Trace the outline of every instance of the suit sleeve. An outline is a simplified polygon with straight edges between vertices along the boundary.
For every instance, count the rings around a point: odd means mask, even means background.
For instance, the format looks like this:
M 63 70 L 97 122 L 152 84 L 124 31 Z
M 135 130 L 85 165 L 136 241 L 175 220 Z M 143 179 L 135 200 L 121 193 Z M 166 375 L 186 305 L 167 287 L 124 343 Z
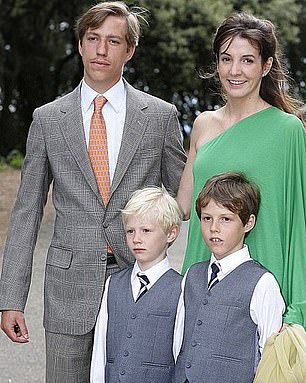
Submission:
M 43 135 L 42 126 L 37 109 L 34 113 L 34 118 L 29 131 L 26 149 L 26 155 L 21 174 L 21 181 L 15 204 L 12 213 L 3 258 L 2 274 L 0 284 L 0 310 L 7 309 L 24 311 L 30 285 L 32 270 L 33 254 L 42 217 L 45 204 L 46 204 L 49 187 L 52 180 L 52 175 L 50 169 Z
M 186 155 L 183 147 L 182 140 L 182 134 L 180 129 L 179 122 L 177 116 L 177 110 L 173 105 L 170 110 L 169 117 L 166 124 L 166 128 L 164 144 L 163 150 L 162 167 L 162 182 L 165 187 L 170 194 L 175 197 L 178 189 L 181 176 L 186 160 Z

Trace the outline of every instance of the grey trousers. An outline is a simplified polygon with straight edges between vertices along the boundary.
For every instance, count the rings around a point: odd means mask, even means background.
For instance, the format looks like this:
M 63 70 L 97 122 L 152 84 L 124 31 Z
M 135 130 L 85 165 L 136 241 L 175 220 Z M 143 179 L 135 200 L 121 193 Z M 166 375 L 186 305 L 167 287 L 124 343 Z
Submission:
M 92 351 L 93 347 L 94 329 L 85 335 L 77 335 L 54 333 L 45 331 L 46 349 L 46 383 L 90 383 L 90 371 Z M 118 265 L 109 265 L 107 269 L 106 277 L 119 270 Z
M 90 333 L 78 336 L 45 332 L 46 346 L 46 383 L 89 383 L 90 379 L 90 369 L 94 330 L 93 329 Z

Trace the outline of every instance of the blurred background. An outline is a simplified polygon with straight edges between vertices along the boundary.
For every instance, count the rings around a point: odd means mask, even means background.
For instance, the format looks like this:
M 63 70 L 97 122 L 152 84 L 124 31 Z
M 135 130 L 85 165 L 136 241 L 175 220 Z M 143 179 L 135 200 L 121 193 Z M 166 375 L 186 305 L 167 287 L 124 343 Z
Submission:
M 295 81 L 295 93 L 301 100 L 306 99 L 306 0 L 162 0 L 127 0 L 126 4 L 148 8 L 149 12 L 146 16 L 149 25 L 143 24 L 142 37 L 136 53 L 125 69 L 125 76 L 131 84 L 140 89 L 160 97 L 176 105 L 186 146 L 194 118 L 202 111 L 217 108 L 220 103 L 213 81 L 199 79 L 199 72 L 211 70 L 210 66 L 212 61 L 211 44 L 216 27 L 224 17 L 237 10 L 250 11 L 256 15 L 270 19 L 276 26 L 283 53 L 283 58 L 290 74 Z M 34 108 L 39 106 L 71 91 L 80 81 L 83 71 L 74 34 L 75 19 L 94 2 L 86 0 L 71 0 L 67 1 L 55 0 L 0 0 L 0 168 L 8 164 L 19 166 L 25 150 L 25 143 Z

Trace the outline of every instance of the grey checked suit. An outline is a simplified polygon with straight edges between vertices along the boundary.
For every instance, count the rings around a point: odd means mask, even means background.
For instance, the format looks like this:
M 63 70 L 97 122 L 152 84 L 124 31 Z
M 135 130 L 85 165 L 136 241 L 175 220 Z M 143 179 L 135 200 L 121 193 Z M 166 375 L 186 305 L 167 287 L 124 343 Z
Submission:
M 27 151 L 22 173 L 22 180 L 13 211 L 6 244 L 0 286 L 0 310 L 7 309 L 24 311 L 31 279 L 33 253 L 50 184 L 53 183 L 52 197 L 56 215 L 53 237 L 48 251 L 45 274 L 45 297 L 44 326 L 47 331 L 78 335 L 88 333 L 94 327 L 105 283 L 107 242 L 111 245 L 119 267 L 124 268 L 132 263 L 133 259 L 126 246 L 120 212 L 134 190 L 147 186 L 164 184 L 170 194 L 176 195 L 185 160 L 174 106 L 135 89 L 125 82 L 127 93 L 127 110 L 121 146 L 112 185 L 109 203 L 104 207 L 88 157 L 81 111 L 80 86 L 67 95 L 35 110 L 27 142 Z

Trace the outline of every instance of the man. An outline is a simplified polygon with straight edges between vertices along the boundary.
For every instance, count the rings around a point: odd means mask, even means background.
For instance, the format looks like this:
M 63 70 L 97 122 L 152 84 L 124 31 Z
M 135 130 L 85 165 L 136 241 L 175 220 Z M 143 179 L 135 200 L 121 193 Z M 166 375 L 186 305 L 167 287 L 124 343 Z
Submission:
M 133 258 L 126 245 L 120 211 L 125 205 L 133 191 L 148 185 L 164 185 L 171 195 L 176 194 L 185 159 L 175 108 L 166 102 L 134 89 L 122 77 L 124 64 L 130 60 L 134 53 L 140 33 L 138 15 L 132 12 L 121 2 L 104 2 L 90 8 L 78 21 L 76 29 L 79 41 L 79 50 L 84 66 L 84 79 L 74 91 L 60 99 L 35 110 L 27 142 L 27 152 L 22 173 L 22 180 L 13 212 L 4 254 L 0 291 L 1 328 L 13 342 L 24 343 L 29 341 L 26 322 L 23 314 L 31 279 L 33 252 L 50 185 L 53 181 L 53 201 L 56 213 L 54 233 L 48 252 L 45 271 L 44 322 L 46 337 L 46 382 L 88 382 L 94 327 L 102 296 L 105 280 L 110 274 L 131 264 Z M 106 145 L 108 160 L 101 165 L 94 154 L 93 129 L 97 126 L 106 128 L 106 136 L 98 133 L 98 140 L 104 140 L 104 144 L 98 145 L 98 150 Z M 97 96 L 103 96 L 106 102 L 101 112 L 96 105 Z M 103 166 L 108 170 L 100 177 Z

